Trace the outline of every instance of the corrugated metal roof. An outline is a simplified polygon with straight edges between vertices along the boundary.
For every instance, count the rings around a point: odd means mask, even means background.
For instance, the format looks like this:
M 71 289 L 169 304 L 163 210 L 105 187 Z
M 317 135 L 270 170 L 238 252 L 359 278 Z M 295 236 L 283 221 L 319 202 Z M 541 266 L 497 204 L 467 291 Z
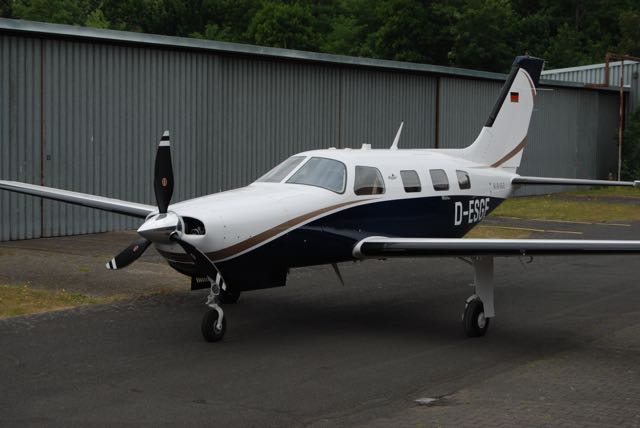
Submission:
M 609 83 L 609 88 L 613 90 L 619 90 L 621 73 L 622 69 L 624 78 L 623 87 L 624 91 L 629 95 L 628 110 L 632 111 L 640 105 L 640 84 L 638 80 L 640 72 L 640 62 L 624 60 L 624 67 L 621 61 L 609 62 Z M 543 74 L 549 78 L 561 81 L 581 82 L 583 84 L 601 84 L 605 83 L 606 71 L 606 63 L 550 70 L 543 71 Z
M 335 64 L 346 66 L 386 69 L 401 71 L 504 81 L 507 74 L 480 71 L 451 67 L 339 55 L 268 47 L 190 38 L 167 36 L 66 25 L 0 18 L 0 32 L 8 32 L 27 33 L 59 38 L 73 38 L 111 43 L 128 44 L 140 44 L 149 46 L 168 47 L 179 49 L 212 51 L 234 55 L 258 56 L 276 59 Z M 544 80 L 540 83 L 549 86 L 574 87 L 584 87 L 581 83 L 562 81 Z M 597 90 L 611 90 L 609 87 Z
M 606 65 L 606 63 L 600 63 L 598 64 L 592 64 L 588 65 L 571 67 L 546 70 L 542 72 L 542 75 L 554 74 L 561 73 L 577 71 L 589 70 L 593 69 L 604 68 Z M 610 67 L 616 67 L 621 65 L 622 61 L 613 61 L 609 63 Z M 633 61 L 624 61 L 625 65 L 637 64 L 639 62 Z

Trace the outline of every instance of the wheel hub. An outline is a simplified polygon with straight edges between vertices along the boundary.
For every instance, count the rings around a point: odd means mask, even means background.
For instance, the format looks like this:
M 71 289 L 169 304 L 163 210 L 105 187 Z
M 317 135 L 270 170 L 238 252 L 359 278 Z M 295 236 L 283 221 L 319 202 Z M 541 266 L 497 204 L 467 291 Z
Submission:
M 484 313 L 485 312 L 483 312 L 478 315 L 477 322 L 478 327 L 481 329 L 485 328 L 486 324 L 486 319 Z

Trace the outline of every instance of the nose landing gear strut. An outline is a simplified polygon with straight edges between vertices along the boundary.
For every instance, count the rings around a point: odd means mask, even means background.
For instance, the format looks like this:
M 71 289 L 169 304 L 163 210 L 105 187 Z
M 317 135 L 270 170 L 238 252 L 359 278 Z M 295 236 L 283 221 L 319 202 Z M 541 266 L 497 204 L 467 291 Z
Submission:
M 222 339 L 226 330 L 226 320 L 222 309 L 219 304 L 219 298 L 221 290 L 221 286 L 224 282 L 220 273 L 214 263 L 200 250 L 193 245 L 183 240 L 179 232 L 175 231 L 170 236 L 170 240 L 180 245 L 193 261 L 195 266 L 202 276 L 206 276 L 211 285 L 210 291 L 206 303 L 211 309 L 204 315 L 201 326 L 202 333 L 205 339 L 210 342 L 216 342 Z
M 204 338 L 209 342 L 215 342 L 219 341 L 223 338 L 226 331 L 226 319 L 223 311 L 219 304 L 219 298 L 221 289 L 217 280 L 220 276 L 218 274 L 215 281 L 209 278 L 211 285 L 210 292 L 207 298 L 206 304 L 210 309 L 204 314 L 201 325 L 201 330 Z

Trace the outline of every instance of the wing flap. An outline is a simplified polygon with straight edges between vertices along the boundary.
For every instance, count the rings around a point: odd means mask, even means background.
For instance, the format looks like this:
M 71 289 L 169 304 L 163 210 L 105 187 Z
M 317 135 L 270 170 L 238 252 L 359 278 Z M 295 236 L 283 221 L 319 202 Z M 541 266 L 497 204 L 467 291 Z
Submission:
M 563 178 L 541 177 L 517 176 L 512 179 L 512 184 L 517 185 L 575 185 L 598 186 L 610 186 L 633 187 L 640 187 L 640 181 L 619 181 L 599 180 L 581 179 Z
M 401 257 L 412 257 L 479 256 L 483 255 L 496 256 L 553 255 L 588 254 L 640 254 L 640 241 L 624 240 L 563 240 L 533 239 L 459 239 L 437 238 L 393 238 L 373 237 L 363 239 L 354 248 L 353 253 L 354 257 L 359 259 Z
M 154 206 L 125 201 L 82 193 L 29 184 L 20 182 L 0 180 L 0 189 L 49 199 L 92 208 L 103 210 L 135 217 L 144 218 L 149 214 L 158 210 Z

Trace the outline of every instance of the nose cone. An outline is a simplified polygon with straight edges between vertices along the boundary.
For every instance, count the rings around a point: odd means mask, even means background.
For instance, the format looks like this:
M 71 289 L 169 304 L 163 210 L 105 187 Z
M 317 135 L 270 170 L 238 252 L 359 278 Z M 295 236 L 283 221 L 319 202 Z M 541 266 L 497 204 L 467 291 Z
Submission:
M 171 242 L 169 238 L 170 234 L 176 231 L 182 231 L 182 223 L 180 217 L 174 213 L 169 212 L 164 214 L 159 214 L 146 221 L 137 231 L 141 236 L 153 242 L 158 243 L 170 244 Z

